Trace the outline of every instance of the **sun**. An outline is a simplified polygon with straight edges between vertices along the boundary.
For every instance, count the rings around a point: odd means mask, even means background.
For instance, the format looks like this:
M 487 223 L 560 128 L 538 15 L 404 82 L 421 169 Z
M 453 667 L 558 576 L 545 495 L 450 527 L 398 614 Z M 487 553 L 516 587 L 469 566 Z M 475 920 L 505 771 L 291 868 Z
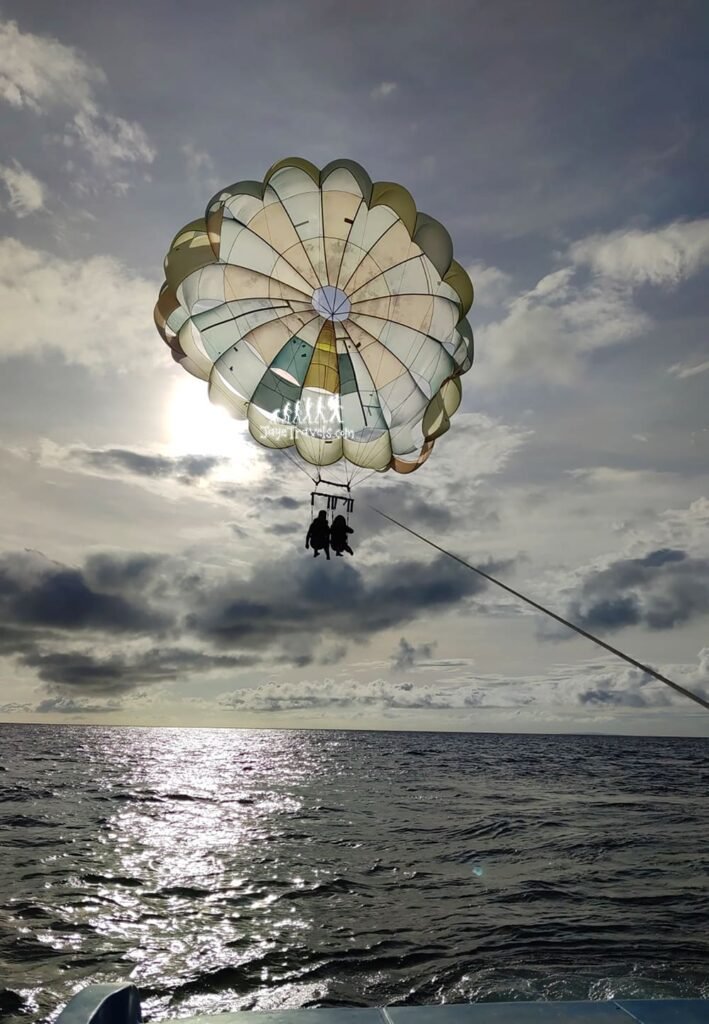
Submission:
M 227 479 L 243 481 L 254 481 L 263 477 L 268 471 L 266 453 L 261 453 L 249 434 L 247 421 L 234 420 L 225 409 L 212 404 L 209 400 L 205 383 L 191 377 L 174 381 L 166 409 L 166 427 L 168 452 L 172 455 L 210 455 L 219 456 L 228 460 L 215 475 Z

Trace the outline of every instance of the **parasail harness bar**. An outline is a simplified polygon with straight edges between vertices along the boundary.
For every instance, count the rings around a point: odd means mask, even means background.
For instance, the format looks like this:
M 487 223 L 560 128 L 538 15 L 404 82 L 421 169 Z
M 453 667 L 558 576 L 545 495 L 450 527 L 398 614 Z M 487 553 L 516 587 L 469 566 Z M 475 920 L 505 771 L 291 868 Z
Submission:
M 311 492 L 311 510 L 314 506 L 316 497 L 322 497 L 327 499 L 327 511 L 334 511 L 337 507 L 338 502 L 344 502 L 348 516 L 353 510 L 354 504 L 354 499 L 350 497 L 346 497 L 341 495 L 331 495 L 316 491 Z
M 351 495 L 350 484 L 324 479 L 319 474 L 315 482 L 316 486 L 316 490 L 311 492 L 311 521 L 314 516 L 316 498 L 322 498 L 326 499 L 326 508 L 328 513 L 334 514 L 340 502 L 344 504 L 348 525 L 349 523 L 349 516 L 354 507 L 354 499 Z M 332 487 L 338 487 L 343 489 L 348 493 L 344 494 L 331 494 L 317 489 L 322 484 Z
M 709 701 L 669 679 L 651 667 L 640 662 L 573 623 L 503 583 L 482 570 L 475 567 L 460 557 L 442 547 L 401 523 L 386 513 L 374 507 L 369 506 L 376 512 L 408 533 L 492 583 L 569 628 L 649 675 L 705 708 L 709 710 Z
M 318 474 L 317 480 L 315 482 L 317 486 L 321 484 L 343 488 L 350 492 L 350 484 L 324 479 Z

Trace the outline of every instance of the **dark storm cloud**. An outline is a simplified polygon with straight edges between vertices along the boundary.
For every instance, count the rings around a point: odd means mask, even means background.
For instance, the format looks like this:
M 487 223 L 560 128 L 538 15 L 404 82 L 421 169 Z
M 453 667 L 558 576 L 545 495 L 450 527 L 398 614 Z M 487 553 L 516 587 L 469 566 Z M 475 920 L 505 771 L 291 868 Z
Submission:
M 88 692 L 112 694 L 128 691 L 143 683 L 176 678 L 181 671 L 206 671 L 216 667 L 231 667 L 238 662 L 220 654 L 215 660 L 199 651 L 160 649 L 133 656 L 128 651 L 129 642 L 150 635 L 158 637 L 168 632 L 174 621 L 174 612 L 157 603 L 165 568 L 160 557 L 137 554 L 123 557 L 106 554 L 91 555 L 83 569 L 64 566 L 34 551 L 0 557 L 0 615 L 4 623 L 0 632 L 0 651 L 6 656 L 15 656 L 23 666 L 34 669 L 43 682 L 69 687 L 77 685 Z M 88 635 L 114 643 L 118 636 L 127 648 L 124 653 L 104 656 L 66 649 L 66 645 Z
M 484 589 L 485 581 L 464 571 L 443 555 L 430 562 L 400 561 L 386 565 L 373 572 L 367 581 L 353 565 L 336 561 L 315 563 L 309 560 L 298 573 L 285 573 L 282 563 L 261 564 L 251 580 L 242 584 L 203 590 L 193 612 L 186 617 L 186 625 L 192 631 L 215 643 L 254 646 L 275 641 L 282 643 L 294 635 L 310 650 L 325 631 L 343 640 L 360 639 L 415 619 L 420 615 L 433 614 L 463 605 L 466 600 Z
M 384 565 L 365 578 L 351 563 L 306 561 L 301 572 L 289 572 L 281 561 L 258 563 L 248 578 L 213 579 L 207 572 L 185 567 L 181 560 L 137 553 L 126 555 L 99 553 L 88 558 L 83 568 L 66 567 L 32 551 L 0 558 L 0 650 L 36 672 L 39 678 L 50 686 L 108 695 L 125 693 L 147 683 L 177 679 L 186 674 L 243 668 L 266 663 L 304 667 L 316 661 L 326 664 L 342 660 L 350 644 L 403 623 L 459 607 L 484 588 L 485 583 L 442 556 L 429 563 L 406 561 Z M 148 652 L 131 650 L 130 642 L 148 634 L 157 638 L 178 637 L 185 647 L 159 646 Z M 401 658 L 430 657 L 434 644 L 409 645 L 405 640 Z M 76 648 L 77 638 L 90 636 L 107 647 L 107 654 Z M 124 647 L 118 652 L 110 649 L 119 636 Z
M 417 645 L 412 644 L 403 637 L 401 637 L 397 648 L 392 657 L 392 664 L 395 669 L 400 671 L 412 668 L 421 660 L 428 660 L 432 658 L 436 646 L 435 642 L 422 643 Z
M 157 454 L 147 454 L 124 448 L 90 449 L 77 447 L 70 450 L 69 455 L 71 459 L 92 469 L 113 474 L 125 473 L 148 478 L 173 479 L 186 484 L 206 478 L 217 468 L 229 460 L 221 457 L 202 455 L 168 456 Z
M 7 655 L 13 655 L 34 649 L 34 640 L 32 630 L 14 626 L 0 625 L 0 656 Z
M 657 549 L 640 558 L 622 559 L 587 577 L 569 603 L 567 611 L 568 618 L 591 631 L 608 632 L 629 626 L 642 625 L 651 630 L 671 629 L 709 611 L 709 559 L 692 557 L 680 549 Z
M 213 655 L 181 648 L 158 648 L 135 656 L 116 654 L 101 658 L 93 653 L 75 652 L 36 653 L 22 657 L 23 664 L 34 668 L 42 681 L 64 689 L 106 695 L 124 694 L 146 684 L 176 680 L 184 675 L 222 669 L 231 669 L 252 666 L 260 659 L 250 656 Z
M 102 553 L 87 557 L 85 568 L 85 574 L 98 589 L 113 592 L 118 592 L 140 588 L 151 582 L 159 571 L 164 559 L 160 556 L 139 553 L 123 557 Z
M 24 556 L 1 556 L 0 561 L 0 616 L 6 627 L 74 632 L 93 630 L 109 633 L 145 633 L 161 629 L 168 623 L 165 617 L 158 612 L 115 593 L 102 592 L 100 588 L 90 585 L 83 571 L 56 563 L 28 551 Z

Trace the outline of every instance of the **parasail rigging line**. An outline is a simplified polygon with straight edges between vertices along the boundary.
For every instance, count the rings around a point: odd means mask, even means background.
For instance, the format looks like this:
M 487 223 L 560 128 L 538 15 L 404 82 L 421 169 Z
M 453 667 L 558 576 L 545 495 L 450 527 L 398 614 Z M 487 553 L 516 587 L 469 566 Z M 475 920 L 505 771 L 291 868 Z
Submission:
M 651 667 L 640 662 L 568 620 L 510 587 L 499 580 L 413 530 L 386 513 L 370 505 L 373 510 L 403 530 L 492 583 L 503 589 L 532 607 L 559 622 L 645 673 L 653 677 L 706 709 L 709 709 L 709 701 L 666 677 Z
M 307 471 L 295 457 L 291 456 L 285 448 L 279 448 L 275 451 L 278 451 L 286 457 L 293 465 L 307 476 L 311 481 L 317 485 L 317 478 Z

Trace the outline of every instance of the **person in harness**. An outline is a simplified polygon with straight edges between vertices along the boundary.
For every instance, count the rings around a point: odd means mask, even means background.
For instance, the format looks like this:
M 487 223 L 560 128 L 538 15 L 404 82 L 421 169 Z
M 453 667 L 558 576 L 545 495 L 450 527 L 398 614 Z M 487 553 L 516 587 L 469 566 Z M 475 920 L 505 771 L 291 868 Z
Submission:
M 324 549 L 328 560 L 330 560 L 329 546 L 330 544 L 330 529 L 327 518 L 327 514 L 325 510 L 321 510 L 318 515 L 311 523 L 306 536 L 305 546 L 307 550 L 310 546 L 314 552 L 314 557 L 318 557 L 320 550 Z
M 351 556 L 354 552 L 348 543 L 348 535 L 354 532 L 352 528 L 348 526 L 344 516 L 339 514 L 334 520 L 330 529 L 330 545 L 338 557 L 342 556 L 343 551 L 347 551 Z

